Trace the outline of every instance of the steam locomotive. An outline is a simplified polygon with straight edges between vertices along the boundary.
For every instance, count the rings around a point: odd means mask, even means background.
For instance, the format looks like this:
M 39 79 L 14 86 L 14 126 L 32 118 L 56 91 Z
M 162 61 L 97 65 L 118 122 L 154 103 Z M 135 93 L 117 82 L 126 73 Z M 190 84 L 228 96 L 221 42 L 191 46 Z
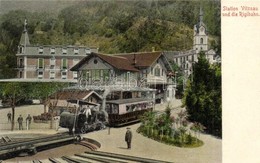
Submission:
M 105 107 L 105 112 L 96 107 L 92 107 L 92 109 L 87 109 L 79 111 L 79 113 L 73 113 L 65 112 L 61 113 L 59 127 L 69 128 L 70 133 L 74 132 L 79 133 L 86 133 L 91 131 L 105 129 L 106 126 L 117 127 L 140 121 L 140 117 L 147 111 L 152 111 L 154 107 L 154 102 L 152 99 L 134 98 L 129 99 L 123 99 L 107 101 Z

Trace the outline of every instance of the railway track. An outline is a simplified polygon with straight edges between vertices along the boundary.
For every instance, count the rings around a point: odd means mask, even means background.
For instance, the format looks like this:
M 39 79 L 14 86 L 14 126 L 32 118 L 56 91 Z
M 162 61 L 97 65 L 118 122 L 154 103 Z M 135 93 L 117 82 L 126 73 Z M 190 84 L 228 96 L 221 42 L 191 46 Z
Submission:
M 29 162 L 36 163 L 131 163 L 135 162 L 146 163 L 170 163 L 165 161 L 139 157 L 113 153 L 97 151 L 97 149 L 101 147 L 101 144 L 93 139 L 84 138 L 78 143 L 85 146 L 89 148 L 92 151 L 87 151 L 83 153 L 70 156 L 64 156 L 57 158 L 53 158 L 53 157 L 42 160 L 33 160 Z M 49 140 L 48 138 L 54 139 L 55 136 L 51 137 L 46 137 L 41 139 L 37 139 L 37 141 L 44 140 Z M 60 140 L 61 139 L 61 135 L 59 135 Z M 65 138 L 67 135 L 62 136 Z
M 41 137 L 27 140 L 23 140 L 14 142 L 8 142 L 0 145 L 0 158 L 3 159 L 9 158 L 20 155 L 21 156 L 25 156 L 29 154 L 34 154 L 41 150 L 49 148 L 54 146 L 58 146 L 62 144 L 71 142 L 75 141 L 76 137 L 68 134 L 55 134 L 57 135 L 47 136 Z
M 63 156 L 59 158 L 48 158 L 48 161 L 44 160 L 45 161 L 37 160 L 33 160 L 32 162 L 34 163 L 43 162 L 45 163 L 49 161 L 51 163 L 172 163 L 165 161 L 152 159 L 126 155 L 113 153 L 97 151 L 87 151 L 87 152 L 79 154 L 75 154 L 74 156 Z

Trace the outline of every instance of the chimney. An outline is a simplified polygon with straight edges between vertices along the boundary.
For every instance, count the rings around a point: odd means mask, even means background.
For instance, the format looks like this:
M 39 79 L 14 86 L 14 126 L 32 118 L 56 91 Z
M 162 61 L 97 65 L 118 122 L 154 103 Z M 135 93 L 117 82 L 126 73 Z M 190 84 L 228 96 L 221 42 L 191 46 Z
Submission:
M 134 54 L 133 63 L 133 65 L 136 65 L 137 61 L 136 60 L 136 54 Z

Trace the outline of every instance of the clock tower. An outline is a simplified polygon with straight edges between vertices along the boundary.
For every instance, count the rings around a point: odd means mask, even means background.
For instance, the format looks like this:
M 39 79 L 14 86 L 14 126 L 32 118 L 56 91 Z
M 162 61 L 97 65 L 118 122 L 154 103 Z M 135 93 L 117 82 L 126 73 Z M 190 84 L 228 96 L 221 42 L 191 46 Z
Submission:
M 206 51 L 204 52 L 208 51 L 208 35 L 206 26 L 203 21 L 203 13 L 202 8 L 200 8 L 199 21 L 195 26 L 194 24 L 194 35 L 193 46 L 193 50 L 196 50 L 196 54 L 200 52 L 201 51 Z

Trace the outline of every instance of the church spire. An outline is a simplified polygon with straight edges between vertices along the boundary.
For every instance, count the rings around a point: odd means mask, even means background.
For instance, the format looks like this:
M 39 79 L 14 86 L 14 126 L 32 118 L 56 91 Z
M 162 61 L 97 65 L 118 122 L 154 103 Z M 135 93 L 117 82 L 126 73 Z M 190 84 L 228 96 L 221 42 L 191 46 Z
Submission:
M 26 25 L 27 27 L 27 19 L 25 19 L 24 24 L 24 33 L 26 31 L 27 33 Z
M 200 7 L 199 20 L 200 24 L 203 24 L 203 11 L 201 5 Z
M 27 26 L 27 21 L 25 18 L 24 25 L 24 30 L 21 36 L 20 41 L 20 45 L 27 46 L 25 45 L 30 45 L 29 38 L 26 26 Z

